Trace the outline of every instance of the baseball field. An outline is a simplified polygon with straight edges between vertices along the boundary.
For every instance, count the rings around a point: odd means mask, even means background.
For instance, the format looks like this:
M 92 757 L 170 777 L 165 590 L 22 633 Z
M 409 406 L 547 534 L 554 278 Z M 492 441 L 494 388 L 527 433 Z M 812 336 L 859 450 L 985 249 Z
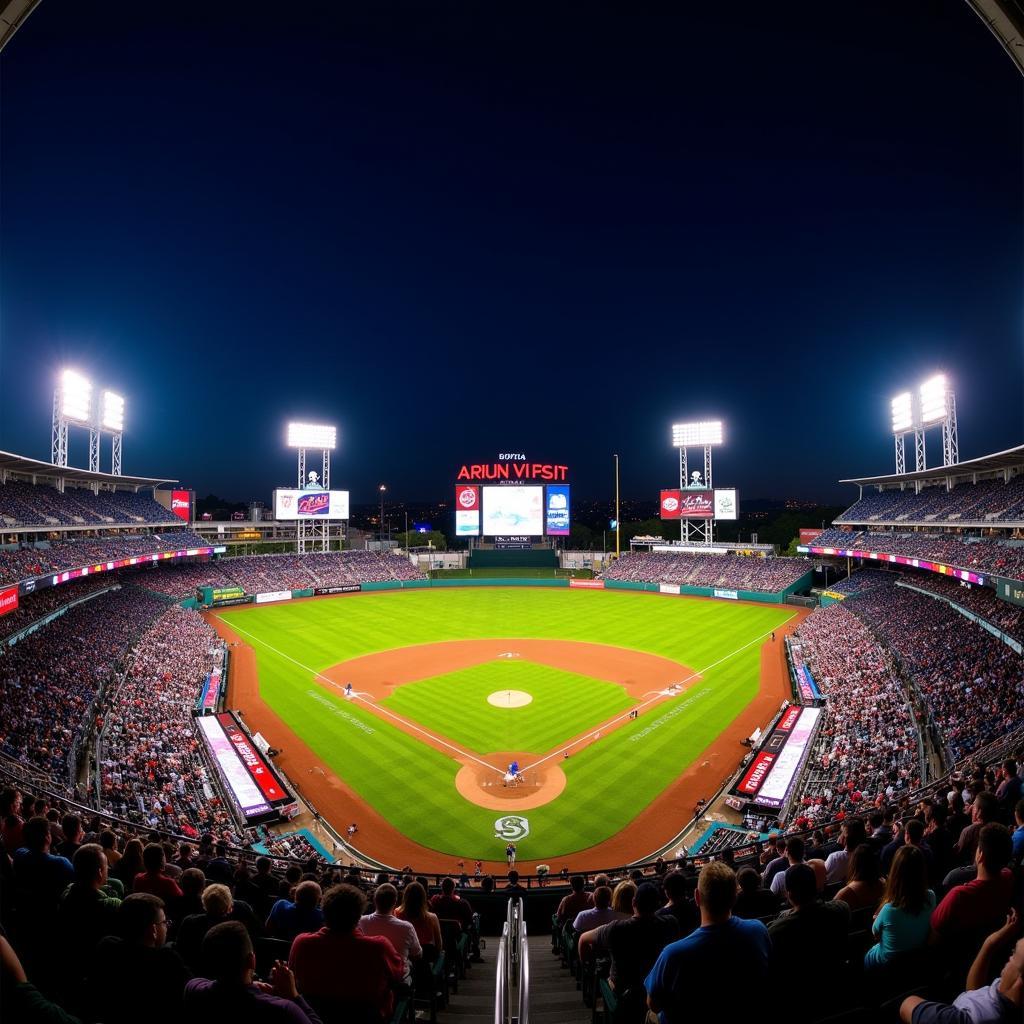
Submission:
M 231 701 L 282 753 L 278 763 L 340 830 L 352 819 L 360 823 L 358 845 L 383 861 L 445 867 L 460 858 L 500 862 L 507 839 L 515 839 L 521 861 L 558 866 L 577 855 L 640 857 L 671 837 L 689 815 L 691 792 L 710 794 L 738 762 L 742 747 L 721 748 L 720 738 L 732 727 L 731 745 L 748 732 L 746 719 L 762 725 L 781 700 L 781 689 L 764 686 L 765 665 L 781 660 L 781 638 L 773 644 L 770 633 L 797 622 L 792 607 L 595 590 L 484 587 L 414 590 L 289 602 L 215 613 L 210 620 L 234 639 Z M 507 774 L 514 760 L 518 777 Z

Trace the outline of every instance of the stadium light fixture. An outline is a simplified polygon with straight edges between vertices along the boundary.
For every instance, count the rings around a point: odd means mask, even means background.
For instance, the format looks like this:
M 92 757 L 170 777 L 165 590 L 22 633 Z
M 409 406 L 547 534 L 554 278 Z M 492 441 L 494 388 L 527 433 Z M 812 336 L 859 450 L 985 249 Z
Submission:
M 944 374 L 937 374 L 920 385 L 919 391 L 920 397 L 921 423 L 925 425 L 945 421 L 948 411 L 948 387 L 947 380 Z
M 672 444 L 676 447 L 702 447 L 723 444 L 723 428 L 722 421 L 703 421 L 680 424 L 674 424 L 672 428 Z
M 120 433 L 124 428 L 124 413 L 125 401 L 123 397 L 111 391 L 104 391 L 102 395 L 102 402 L 101 425 L 104 430 Z
M 893 398 L 891 403 L 892 421 L 892 431 L 894 435 L 898 435 L 909 432 L 914 428 L 913 406 L 912 395 L 909 391 L 900 394 Z
M 287 446 L 295 448 L 321 450 L 328 451 L 336 448 L 337 430 L 334 426 L 290 422 L 287 427 Z
M 60 390 L 61 396 L 60 407 L 61 415 L 66 419 L 81 423 L 86 423 L 90 421 L 92 384 L 87 378 L 73 370 L 68 369 L 64 371 L 61 377 Z

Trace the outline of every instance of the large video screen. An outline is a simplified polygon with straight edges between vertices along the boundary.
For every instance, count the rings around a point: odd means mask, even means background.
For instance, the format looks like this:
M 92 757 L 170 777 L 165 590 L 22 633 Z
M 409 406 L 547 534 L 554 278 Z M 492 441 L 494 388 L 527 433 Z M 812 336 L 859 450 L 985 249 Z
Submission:
M 539 486 L 514 487 L 510 486 L 484 486 L 482 490 L 483 519 L 482 531 L 485 536 L 506 535 L 529 536 L 544 536 L 544 488 Z
M 479 487 L 471 485 L 456 485 L 455 513 L 456 521 L 456 536 L 461 537 L 474 537 L 480 535 L 480 504 Z
M 736 520 L 738 516 L 738 501 L 736 489 L 714 489 L 714 519 L 719 520 Z
M 570 492 L 569 485 L 549 485 L 546 489 L 546 531 L 549 536 L 568 536 L 570 532 Z
M 288 521 L 302 519 L 348 520 L 349 516 L 349 491 L 302 490 L 292 489 L 276 489 L 274 493 L 274 519 Z

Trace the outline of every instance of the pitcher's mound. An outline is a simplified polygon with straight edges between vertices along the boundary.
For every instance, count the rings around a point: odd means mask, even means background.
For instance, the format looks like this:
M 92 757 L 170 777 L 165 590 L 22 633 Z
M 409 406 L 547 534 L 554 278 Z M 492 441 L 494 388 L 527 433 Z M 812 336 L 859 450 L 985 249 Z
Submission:
M 488 703 L 494 706 L 502 708 L 515 708 L 525 706 L 532 702 L 533 698 L 532 695 L 524 691 L 516 690 L 501 690 L 490 694 L 487 698 Z
M 567 780 L 560 764 L 554 759 L 526 772 L 522 781 L 514 785 L 507 784 L 499 773 L 477 762 L 464 762 L 456 776 L 456 788 L 464 798 L 482 807 L 512 812 L 540 807 L 557 798 L 565 788 Z M 494 756 L 506 762 L 517 756 L 522 761 L 523 755 L 506 754 Z

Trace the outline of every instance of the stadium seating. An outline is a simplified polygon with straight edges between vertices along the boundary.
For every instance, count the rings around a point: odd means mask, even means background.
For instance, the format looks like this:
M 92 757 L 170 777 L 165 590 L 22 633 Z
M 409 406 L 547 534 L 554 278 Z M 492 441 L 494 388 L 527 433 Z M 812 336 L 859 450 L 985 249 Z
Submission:
M 806 560 L 801 558 L 765 558 L 731 555 L 653 553 L 630 553 L 623 554 L 603 575 L 604 579 L 713 588 L 723 588 L 776 593 L 797 582 L 810 568 Z
M 1008 483 L 998 480 L 984 480 L 977 483 L 960 482 L 951 490 L 947 490 L 944 483 L 925 488 L 917 495 L 911 490 L 885 490 L 866 494 L 838 518 L 836 522 L 855 524 L 915 522 L 956 525 L 965 522 L 1012 523 L 1024 520 L 1024 476 L 1017 475 Z
M 124 491 L 102 490 L 95 494 L 91 489 L 68 487 L 62 492 L 53 487 L 18 481 L 9 481 L 0 485 L 0 528 L 58 525 L 100 527 L 118 525 L 138 525 L 174 523 L 177 517 L 147 494 Z

